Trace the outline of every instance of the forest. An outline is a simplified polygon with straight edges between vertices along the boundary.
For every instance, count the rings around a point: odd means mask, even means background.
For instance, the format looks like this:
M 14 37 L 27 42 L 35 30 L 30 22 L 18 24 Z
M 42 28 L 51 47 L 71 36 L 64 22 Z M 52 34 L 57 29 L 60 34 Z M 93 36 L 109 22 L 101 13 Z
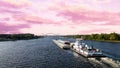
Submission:
M 33 34 L 25 33 L 27 34 L 0 34 L 0 41 L 9 41 L 22 40 L 35 39 L 42 37 L 43 36 L 37 36 Z
M 106 40 L 115 41 L 120 41 L 120 34 L 113 32 L 113 33 L 106 34 L 108 33 L 95 34 L 83 35 L 67 35 L 66 37 L 79 38 L 81 38 L 85 40 L 95 40 L 102 41 Z

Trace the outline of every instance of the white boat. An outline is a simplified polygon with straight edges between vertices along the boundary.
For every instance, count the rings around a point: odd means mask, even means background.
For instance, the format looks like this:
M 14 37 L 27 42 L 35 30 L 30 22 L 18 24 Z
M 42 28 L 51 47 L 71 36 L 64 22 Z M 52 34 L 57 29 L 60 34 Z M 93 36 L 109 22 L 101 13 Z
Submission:
M 53 40 L 54 43 L 61 48 L 66 49 L 70 49 L 70 42 L 69 41 L 65 41 L 58 39 L 60 40 Z
M 92 47 L 94 46 L 88 46 L 87 44 L 83 43 L 78 40 L 76 40 L 76 42 L 71 44 L 71 49 L 76 52 L 86 57 L 105 57 L 103 54 L 101 50 L 94 48 Z

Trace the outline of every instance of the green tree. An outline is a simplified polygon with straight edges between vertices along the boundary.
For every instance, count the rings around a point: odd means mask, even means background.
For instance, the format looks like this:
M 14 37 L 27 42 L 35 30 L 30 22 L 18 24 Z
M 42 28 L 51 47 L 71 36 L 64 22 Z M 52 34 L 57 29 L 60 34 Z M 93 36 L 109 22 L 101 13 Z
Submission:
M 115 33 L 110 33 L 110 38 L 108 39 L 113 40 L 119 40 L 119 35 L 118 34 L 114 32 Z

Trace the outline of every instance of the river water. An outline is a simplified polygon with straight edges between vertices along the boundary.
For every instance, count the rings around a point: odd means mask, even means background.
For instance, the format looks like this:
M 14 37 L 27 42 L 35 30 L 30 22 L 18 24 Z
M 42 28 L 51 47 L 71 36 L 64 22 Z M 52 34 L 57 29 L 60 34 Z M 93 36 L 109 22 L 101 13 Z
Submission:
M 0 42 L 0 68 L 102 68 L 99 66 L 95 66 L 95 65 L 90 63 L 90 61 L 89 61 L 85 58 L 84 58 L 73 52 L 68 50 L 65 50 L 61 49 L 52 42 L 52 39 L 54 39 L 54 37 L 45 37 L 45 38 L 30 40 L 11 41 Z M 119 45 L 120 43 L 113 43 L 115 44 L 114 47 L 112 46 L 114 45 L 109 45 L 110 46 L 111 46 L 114 48 L 109 48 L 108 45 L 105 45 L 106 46 L 102 47 L 103 45 L 100 44 L 95 47 L 99 47 L 99 48 L 104 50 L 109 53 L 110 49 L 111 50 L 110 54 L 113 54 L 120 55 L 120 54 L 118 54 L 120 51 L 120 46 Z M 88 43 L 90 43 L 90 41 L 85 41 Z M 119 47 L 115 48 L 115 46 L 119 46 Z M 119 52 L 115 51 L 118 50 Z M 91 44 L 93 43 L 92 41 Z M 98 42 L 94 43 L 95 44 Z M 108 43 L 103 43 L 106 44 Z M 109 50 L 106 50 L 107 49 Z

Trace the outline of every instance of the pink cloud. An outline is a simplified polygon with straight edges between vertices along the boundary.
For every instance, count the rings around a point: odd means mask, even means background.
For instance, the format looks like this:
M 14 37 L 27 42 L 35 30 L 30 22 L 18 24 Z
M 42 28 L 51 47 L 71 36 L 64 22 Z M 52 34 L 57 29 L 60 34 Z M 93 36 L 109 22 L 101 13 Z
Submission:
M 120 25 L 120 12 L 116 12 L 104 11 L 100 11 L 88 9 L 84 7 L 80 7 L 79 5 L 73 7 L 72 5 L 72 7 L 62 3 L 61 3 L 57 6 L 49 9 L 56 11 L 57 13 L 58 11 L 58 15 L 56 16 L 60 16 L 65 18 L 73 22 L 73 23 L 80 24 L 84 23 L 89 24 L 93 24 L 94 22 L 98 22 L 99 21 L 100 22 L 107 21 L 107 22 L 103 24 L 103 23 L 100 25 Z
M 99 28 L 100 29 L 96 28 L 98 29 L 91 29 L 85 30 L 78 32 L 81 34 L 85 34 L 98 33 L 108 33 L 106 30 L 110 31 L 109 30 L 108 28 L 101 28 L 103 29 Z
M 15 26 L 6 24 L 3 22 L 2 24 L 0 21 L 0 31 L 1 35 L 3 33 L 21 33 L 20 30 L 21 29 L 25 28 L 29 28 L 30 26 L 27 24 L 13 25 Z
M 110 0 L 94 0 L 91 2 L 98 3 L 104 3 L 102 4 L 106 3 L 110 3 L 112 1 Z
M 0 0 L 0 5 L 1 7 L 12 8 L 19 8 L 28 6 L 30 3 L 30 1 L 26 0 Z
M 12 16 L 13 15 L 20 14 L 18 15 L 25 13 L 27 13 L 21 9 L 24 8 L 28 7 L 29 3 L 29 1 L 27 0 L 17 0 L 19 1 L 15 0 L 0 0 L 0 13 L 3 14 L 10 14 Z M 6 15 L 6 17 L 7 17 L 7 16 Z
M 11 19 L 8 17 L 4 18 L 0 18 L 0 21 L 9 21 Z
M 48 24 L 61 25 L 61 23 L 60 22 L 56 22 L 52 20 L 48 19 L 45 19 L 41 17 L 33 15 L 25 14 L 21 15 L 13 15 L 13 18 L 17 20 L 17 21 L 21 21 L 31 24 Z
M 22 11 L 18 10 L 12 9 L 0 8 L 0 13 L 4 13 L 15 14 L 19 14 L 24 13 Z
M 0 0 L 0 21 L 0 33 L 12 33 L 27 32 L 33 32 L 38 29 L 43 29 L 42 32 L 39 32 L 40 33 L 47 32 L 59 33 L 70 34 L 81 32 L 84 33 L 90 33 L 95 32 L 93 33 L 100 32 L 104 32 L 115 31 L 119 32 L 120 19 L 120 12 L 119 12 L 116 10 L 115 9 L 116 12 L 106 10 L 106 7 L 99 10 L 95 9 L 98 5 L 95 7 L 93 5 L 91 6 L 88 5 L 94 4 L 89 1 L 82 0 L 76 1 L 64 1 L 58 0 L 60 1 L 53 0 L 52 2 L 47 0 L 46 1 L 36 0 Z M 35 33 L 38 34 L 38 32 L 37 30 Z M 114 29 L 112 28 L 113 26 L 114 28 Z M 61 31 L 61 32 L 59 31 L 60 29 Z M 92 4 L 87 4 L 90 3 Z M 105 11 L 103 10 L 104 9 L 105 9 Z M 106 28 L 101 28 L 104 27 Z M 104 2 L 106 2 L 105 0 Z M 114 8 L 113 6 L 112 8 Z M 99 5 L 100 7 L 100 4 Z M 86 6 L 87 5 L 89 6 Z M 68 31 L 70 32 L 67 32 Z
M 68 11 L 62 11 L 64 12 L 60 12 L 59 15 L 69 19 L 70 21 L 71 19 L 74 23 L 75 20 L 75 22 L 80 21 L 84 21 L 82 22 L 87 23 L 87 21 L 88 21 L 92 23 L 92 22 L 101 21 L 109 21 L 104 25 L 113 25 L 120 24 L 120 22 L 119 24 L 120 20 L 116 20 L 116 17 L 120 19 L 120 16 L 116 13 L 112 14 L 114 13 L 105 13 L 105 14 L 101 12 L 89 11 L 85 12 L 87 11 L 83 12 L 80 11 L 76 12 L 78 11 L 74 12 Z M 89 22 L 88 24 L 90 24 Z

